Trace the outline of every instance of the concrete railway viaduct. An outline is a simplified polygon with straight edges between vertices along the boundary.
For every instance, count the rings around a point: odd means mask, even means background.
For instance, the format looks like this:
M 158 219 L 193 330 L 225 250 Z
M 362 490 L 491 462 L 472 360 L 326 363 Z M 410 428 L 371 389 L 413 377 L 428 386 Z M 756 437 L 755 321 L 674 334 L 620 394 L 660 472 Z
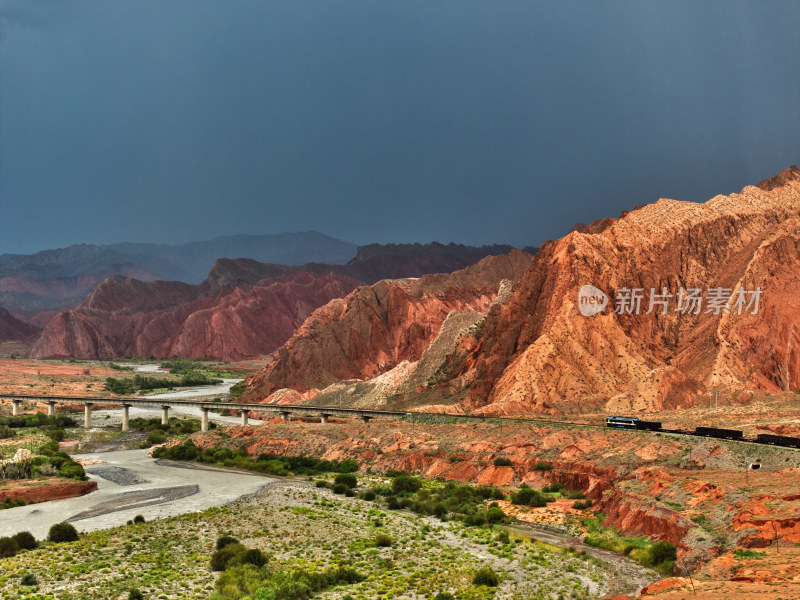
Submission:
M 161 407 L 162 424 L 168 424 L 170 408 L 175 407 L 199 408 L 201 412 L 201 431 L 207 431 L 209 427 L 209 411 L 213 409 L 226 409 L 239 410 L 241 414 L 241 426 L 247 426 L 250 411 L 272 412 L 282 417 L 285 421 L 289 421 L 292 414 L 318 414 L 323 423 L 327 423 L 330 416 L 355 416 L 366 422 L 375 417 L 399 418 L 408 415 L 406 412 L 307 406 L 256 404 L 249 404 L 233 402 L 216 402 L 193 400 L 172 400 L 129 397 L 102 398 L 97 397 L 44 396 L 0 394 L 0 400 L 12 402 L 12 416 L 20 416 L 22 402 L 46 403 L 48 407 L 48 415 L 55 415 L 57 404 L 84 404 L 84 427 L 88 428 L 92 427 L 92 409 L 94 405 L 121 405 L 123 410 L 122 423 L 122 431 L 129 431 L 129 410 L 130 406 L 149 407 Z

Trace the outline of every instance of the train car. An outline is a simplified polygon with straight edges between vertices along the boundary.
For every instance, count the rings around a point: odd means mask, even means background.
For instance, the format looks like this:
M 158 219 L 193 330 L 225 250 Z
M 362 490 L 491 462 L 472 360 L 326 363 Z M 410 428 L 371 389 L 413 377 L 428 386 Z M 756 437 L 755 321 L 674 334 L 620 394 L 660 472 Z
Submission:
M 662 424 L 663 423 L 659 422 L 640 420 L 638 424 L 638 429 L 645 430 L 656 431 L 660 431 L 662 428 Z
M 724 429 L 709 427 L 697 427 L 695 431 L 695 435 L 707 437 L 711 437 L 725 439 L 731 439 L 735 440 L 743 438 L 743 432 L 739 430 Z
M 612 416 L 608 416 L 606 419 L 606 427 L 633 429 L 638 429 L 639 423 L 642 421 L 638 418 L 634 417 Z
M 758 434 L 755 440 L 759 443 L 788 447 L 800 448 L 800 438 L 786 436 L 782 436 L 770 434 Z

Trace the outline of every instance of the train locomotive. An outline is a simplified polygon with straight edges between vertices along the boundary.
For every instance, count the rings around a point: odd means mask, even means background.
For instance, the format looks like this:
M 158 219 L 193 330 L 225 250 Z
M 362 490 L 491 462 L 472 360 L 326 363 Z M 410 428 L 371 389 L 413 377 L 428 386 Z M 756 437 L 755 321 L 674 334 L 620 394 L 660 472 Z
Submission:
M 613 428 L 652 431 L 662 431 L 668 433 L 675 433 L 687 435 L 744 441 L 755 443 L 795 448 L 800 449 L 800 438 L 794 437 L 769 434 L 757 434 L 755 438 L 746 438 L 741 430 L 707 427 L 696 427 L 694 431 L 686 430 L 664 429 L 661 422 L 643 420 L 636 417 L 620 416 L 606 416 L 605 427 Z

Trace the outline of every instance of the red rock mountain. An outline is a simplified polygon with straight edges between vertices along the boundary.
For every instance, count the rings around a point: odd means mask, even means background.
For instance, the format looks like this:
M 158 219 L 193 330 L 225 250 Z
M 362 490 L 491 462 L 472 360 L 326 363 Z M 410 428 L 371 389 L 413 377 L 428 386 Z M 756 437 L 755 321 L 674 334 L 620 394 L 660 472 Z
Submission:
M 426 244 L 371 246 L 360 248 L 357 256 L 346 265 L 307 264 L 300 266 L 270 264 L 248 259 L 218 259 L 205 282 L 198 285 L 162 281 L 146 282 L 131 278 L 113 277 L 101 283 L 75 308 L 61 311 L 51 317 L 31 352 L 34 358 L 112 358 L 122 356 L 199 357 L 233 360 L 269 354 L 284 343 L 313 310 L 334 298 L 343 297 L 365 281 L 371 283 L 382 277 L 414 276 L 440 269 L 450 271 L 475 262 L 486 255 L 509 251 L 509 246 L 473 246 Z
M 29 338 L 39 332 L 38 328 L 22 321 L 16 318 L 5 309 L 0 306 L 0 341 L 21 340 Z
M 731 196 L 718 196 L 703 204 L 663 199 L 633 211 L 595 232 L 575 232 L 541 249 L 505 304 L 494 306 L 477 338 L 462 338 L 458 356 L 453 358 L 453 374 L 470 384 L 463 407 L 484 414 L 535 412 L 565 413 L 597 409 L 612 411 L 658 410 L 690 405 L 704 389 L 759 388 L 774 391 L 800 389 L 800 171 L 795 166 L 775 177 Z M 587 317 L 579 311 L 579 289 L 585 285 L 593 285 L 608 294 L 610 304 L 602 313 Z M 622 288 L 644 288 L 641 313 L 615 314 L 615 296 Z M 677 311 L 679 289 L 700 288 L 706 301 L 697 315 Z M 737 310 L 737 290 L 761 290 L 759 310 Z M 734 291 L 724 308 L 717 313 L 708 303 L 709 287 Z M 659 304 L 646 315 L 651 288 L 673 294 L 666 315 Z
M 263 278 L 256 283 L 210 293 L 208 282 L 198 286 L 175 282 L 143 282 L 133 279 L 109 279 L 96 288 L 77 308 L 60 312 L 47 324 L 30 354 L 37 358 L 112 358 L 121 356 L 204 357 L 225 360 L 236 360 L 268 353 L 281 345 L 315 308 L 354 289 L 359 282 L 345 275 L 297 272 L 273 278 Z
M 515 249 L 510 254 L 485 258 L 476 264 L 448 275 L 427 275 L 418 279 L 388 280 L 360 287 L 344 298 L 333 300 L 315 311 L 284 346 L 275 354 L 273 362 L 249 380 L 250 388 L 244 398 L 262 400 L 279 389 L 286 388 L 302 392 L 312 389 L 319 389 L 342 379 L 367 379 L 387 372 L 405 361 L 417 361 L 439 333 L 443 323 L 452 311 L 484 313 L 496 298 L 502 281 L 518 279 L 531 260 L 531 255 Z
M 800 170 L 793 167 L 757 186 L 746 187 L 742 192 L 699 203 L 664 200 L 629 211 L 617 220 L 603 220 L 543 246 L 517 280 L 507 298 L 493 303 L 485 318 L 460 331 L 436 370 L 437 376 L 411 386 L 384 386 L 384 402 L 408 405 L 459 403 L 449 409 L 488 414 L 611 412 L 672 409 L 692 404 L 706 390 L 756 388 L 775 392 L 800 389 Z M 262 372 L 251 378 L 248 398 L 284 401 L 277 391 L 284 387 L 305 394 L 300 400 L 314 397 L 308 390 L 338 390 L 338 401 L 357 403 L 358 387 L 336 387 L 335 380 L 372 380 L 385 385 L 385 373 L 403 360 L 419 361 L 449 310 L 477 309 L 492 298 L 487 286 L 441 294 L 429 292 L 425 277 L 417 282 L 382 284 L 359 290 L 316 311 Z M 584 286 L 594 286 L 608 297 L 608 304 L 600 314 L 582 316 L 578 291 Z M 616 313 L 617 297 L 625 288 L 642 290 L 641 309 Z M 700 307 L 687 304 L 690 289 L 699 289 Z M 714 294 L 722 298 L 720 307 L 713 307 Z M 649 307 L 650 298 L 667 302 Z

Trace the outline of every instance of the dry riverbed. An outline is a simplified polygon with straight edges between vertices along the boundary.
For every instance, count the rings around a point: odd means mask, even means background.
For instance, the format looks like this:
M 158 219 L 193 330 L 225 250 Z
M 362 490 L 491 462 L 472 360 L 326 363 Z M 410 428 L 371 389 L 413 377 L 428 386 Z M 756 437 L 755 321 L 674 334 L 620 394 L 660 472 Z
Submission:
M 207 598 L 213 591 L 216 578 L 208 563 L 218 535 L 234 535 L 247 546 L 261 549 L 271 557 L 270 565 L 284 570 L 299 567 L 316 570 L 335 564 L 349 563 L 367 578 L 363 582 L 327 590 L 317 597 L 338 600 L 348 594 L 357 599 L 392 598 L 427 599 L 444 590 L 465 599 L 591 598 L 626 589 L 625 580 L 631 575 L 614 562 L 537 543 L 512 532 L 507 543 L 498 539 L 499 532 L 379 508 L 371 502 L 336 495 L 305 482 L 278 480 L 260 491 L 223 507 L 84 534 L 78 542 L 45 546 L 1 560 L 0 595 L 10 600 L 22 600 L 35 590 L 20 586 L 20 578 L 31 572 L 39 582 L 36 598 L 68 600 L 116 598 L 131 586 L 139 588 L 146 597 L 193 599 Z M 472 585 L 472 575 L 481 566 L 491 566 L 502 578 L 498 588 Z M 375 547 L 374 539 L 379 532 L 391 535 L 392 547 Z M 125 474 L 112 471 L 105 473 L 115 479 Z

